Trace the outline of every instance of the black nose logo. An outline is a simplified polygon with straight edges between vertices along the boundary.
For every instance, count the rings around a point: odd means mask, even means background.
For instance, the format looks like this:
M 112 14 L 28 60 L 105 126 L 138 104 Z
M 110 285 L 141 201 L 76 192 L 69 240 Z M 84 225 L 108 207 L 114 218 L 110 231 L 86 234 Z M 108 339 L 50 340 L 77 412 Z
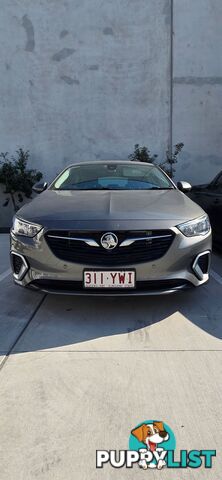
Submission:
M 165 431 L 160 431 L 159 434 L 161 438 L 165 438 L 167 436 L 167 432 Z

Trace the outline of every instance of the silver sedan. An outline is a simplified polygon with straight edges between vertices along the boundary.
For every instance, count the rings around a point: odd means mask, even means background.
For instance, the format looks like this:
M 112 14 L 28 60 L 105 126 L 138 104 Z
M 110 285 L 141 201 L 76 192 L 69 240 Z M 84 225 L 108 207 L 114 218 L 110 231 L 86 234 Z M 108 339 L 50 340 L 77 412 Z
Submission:
M 142 295 L 170 293 L 202 285 L 208 281 L 211 255 L 211 229 L 208 217 L 202 209 L 184 194 L 192 187 L 185 182 L 179 182 L 177 186 L 160 168 L 152 164 L 124 161 L 106 161 L 75 164 L 68 167 L 48 187 L 46 183 L 35 185 L 34 192 L 42 193 L 16 213 L 11 231 L 11 258 L 14 280 L 17 285 L 43 291 L 55 293 L 86 295 Z

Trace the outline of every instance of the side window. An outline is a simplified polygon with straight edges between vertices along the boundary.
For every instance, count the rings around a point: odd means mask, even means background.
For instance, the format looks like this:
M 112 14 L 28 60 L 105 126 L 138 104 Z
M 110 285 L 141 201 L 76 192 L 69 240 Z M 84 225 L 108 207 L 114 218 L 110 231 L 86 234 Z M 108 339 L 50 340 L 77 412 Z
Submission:
M 68 170 L 64 170 L 66 171 L 64 172 L 63 173 L 58 179 L 55 183 L 54 187 L 56 188 L 54 189 L 58 189 L 61 188 L 67 179 L 69 178 L 70 174 L 70 169 L 66 169 Z

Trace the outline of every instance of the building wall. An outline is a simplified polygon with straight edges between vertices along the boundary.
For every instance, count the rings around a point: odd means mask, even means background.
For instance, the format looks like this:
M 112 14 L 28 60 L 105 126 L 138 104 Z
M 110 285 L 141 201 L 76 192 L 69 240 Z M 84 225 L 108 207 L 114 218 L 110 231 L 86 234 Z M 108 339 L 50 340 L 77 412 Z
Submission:
M 14 150 L 18 144 L 30 149 L 34 164 L 48 175 L 52 176 L 69 163 L 91 159 L 125 159 L 132 150 L 136 142 L 144 143 L 161 153 L 169 141 L 170 95 L 170 0 L 123 0 L 119 1 L 95 0 L 41 0 L 37 2 L 10 0 L 1 0 L 1 13 L 2 23 L 5 27 L 0 34 L 1 58 L 1 69 L 0 96 L 4 99 L 1 120 L 1 150 Z
M 178 164 L 177 171 L 177 178 L 183 178 L 195 183 L 202 183 L 207 182 L 215 176 L 222 168 L 222 62 L 221 58 L 222 32 L 221 22 L 222 16 L 222 0 L 174 0 L 173 71 L 174 80 L 173 87 L 173 139 L 174 143 L 179 140 L 185 143 L 184 151 Z
M 222 117 L 221 101 L 222 83 L 222 64 L 220 60 L 222 6 L 221 0 L 139 0 L 40 0 L 36 2 L 28 0 L 1 0 L 0 61 L 1 74 L 0 89 L 1 108 L 0 125 L 0 150 L 13 153 L 19 145 L 31 151 L 31 166 L 40 169 L 49 180 L 69 163 L 91 159 L 125 159 L 132 151 L 135 143 L 145 144 L 162 159 L 168 145 L 183 141 L 185 146 L 177 167 L 176 177 L 199 183 L 212 177 L 221 169 Z M 0 205 L 0 215 L 3 219 L 3 210 Z

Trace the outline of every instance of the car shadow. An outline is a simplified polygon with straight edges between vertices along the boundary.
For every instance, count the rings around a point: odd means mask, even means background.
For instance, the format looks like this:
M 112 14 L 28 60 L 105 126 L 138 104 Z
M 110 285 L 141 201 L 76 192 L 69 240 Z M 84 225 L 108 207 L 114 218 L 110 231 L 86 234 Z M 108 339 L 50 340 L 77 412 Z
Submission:
M 215 350 L 221 348 L 220 340 L 222 336 L 222 303 L 221 286 L 212 279 L 209 284 L 199 289 L 171 295 L 144 297 L 82 297 L 51 295 L 46 295 L 42 304 L 14 347 L 13 353 L 27 352 L 40 350 L 59 349 L 70 351 L 103 351 L 184 350 Z

